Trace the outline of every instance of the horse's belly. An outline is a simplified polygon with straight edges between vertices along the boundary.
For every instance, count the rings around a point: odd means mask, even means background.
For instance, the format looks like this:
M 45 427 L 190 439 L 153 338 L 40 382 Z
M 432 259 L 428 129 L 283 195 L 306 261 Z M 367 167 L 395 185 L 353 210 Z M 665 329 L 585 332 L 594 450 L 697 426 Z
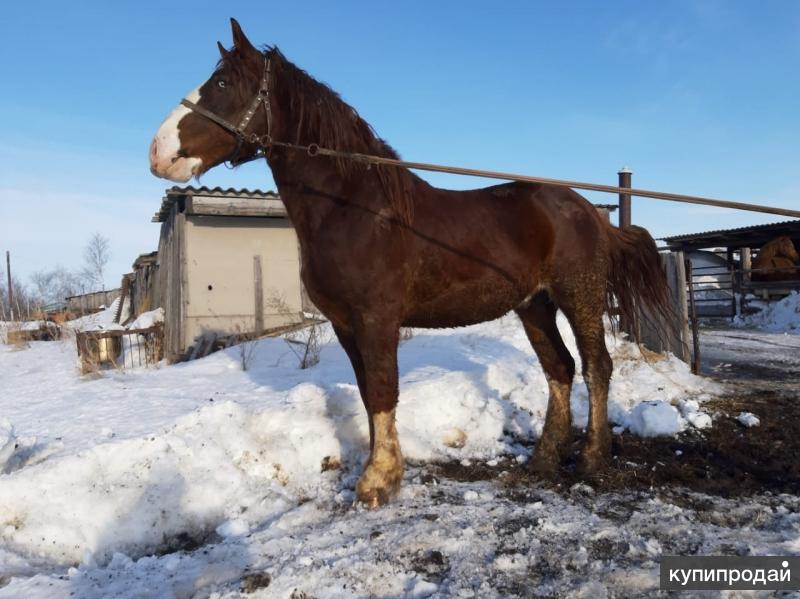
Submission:
M 495 283 L 469 284 L 444 288 L 435 296 L 417 302 L 404 318 L 403 326 L 427 328 L 437 328 L 465 326 L 499 318 L 519 305 L 525 298 L 526 294 L 510 284 L 494 282 Z

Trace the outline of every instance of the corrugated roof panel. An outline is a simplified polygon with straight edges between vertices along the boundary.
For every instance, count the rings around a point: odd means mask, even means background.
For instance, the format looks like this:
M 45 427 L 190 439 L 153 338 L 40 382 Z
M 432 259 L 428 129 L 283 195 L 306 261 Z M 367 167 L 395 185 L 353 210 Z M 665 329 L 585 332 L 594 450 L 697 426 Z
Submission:
M 198 187 L 190 186 L 181 187 L 179 186 L 173 186 L 165 191 L 160 208 L 153 216 L 152 222 L 164 222 L 168 215 L 173 202 L 179 197 L 189 196 L 190 197 L 196 196 L 213 197 L 243 200 L 241 199 L 262 200 L 280 200 L 280 196 L 275 191 L 250 190 L 245 188 L 239 189 L 230 188 L 226 189 L 219 187 L 210 188 L 205 186 Z
M 769 223 L 760 225 L 754 225 L 736 228 L 727 229 L 711 230 L 703 232 L 663 237 L 658 238 L 668 242 L 683 241 L 701 237 L 714 236 L 740 233 L 750 231 L 760 231 L 784 227 L 788 225 L 796 225 L 800 226 L 800 220 L 790 220 L 773 223 Z

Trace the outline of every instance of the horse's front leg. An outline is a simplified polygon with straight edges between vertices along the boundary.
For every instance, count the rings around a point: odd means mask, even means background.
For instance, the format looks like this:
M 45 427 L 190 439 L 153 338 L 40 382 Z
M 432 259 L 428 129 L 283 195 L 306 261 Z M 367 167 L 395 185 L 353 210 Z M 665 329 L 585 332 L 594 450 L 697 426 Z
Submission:
M 403 473 L 403 460 L 395 424 L 395 410 L 399 394 L 398 383 L 397 350 L 399 335 L 399 326 L 388 326 L 377 319 L 366 319 L 353 330 L 358 359 L 359 365 L 362 369 L 360 389 L 370 422 L 371 448 L 369 457 L 356 489 L 358 500 L 371 508 L 379 507 L 391 499 L 399 490 Z
M 399 490 L 403 474 L 403 459 L 395 426 L 395 409 L 376 412 L 369 415 L 374 433 L 374 440 L 368 461 L 356 487 L 358 501 L 370 508 L 376 508 L 388 502 Z

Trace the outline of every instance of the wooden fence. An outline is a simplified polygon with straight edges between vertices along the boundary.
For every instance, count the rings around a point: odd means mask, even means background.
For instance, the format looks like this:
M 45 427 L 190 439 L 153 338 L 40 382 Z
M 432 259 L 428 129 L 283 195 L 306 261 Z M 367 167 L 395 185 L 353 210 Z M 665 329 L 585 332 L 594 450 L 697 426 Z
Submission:
M 641 344 L 650 350 L 659 353 L 670 352 L 682 360 L 688 363 L 691 357 L 690 346 L 692 342 L 692 333 L 689 328 L 689 317 L 684 256 L 683 252 L 662 252 L 660 256 L 664 267 L 670 292 L 670 299 L 673 310 L 671 314 L 654 314 L 645 310 L 640 319 L 640 328 L 637 336 Z M 623 331 L 625 326 L 623 322 Z
M 85 314 L 96 312 L 104 307 L 109 307 L 120 295 L 120 288 L 111 290 L 95 292 L 66 298 L 66 309 L 71 312 Z

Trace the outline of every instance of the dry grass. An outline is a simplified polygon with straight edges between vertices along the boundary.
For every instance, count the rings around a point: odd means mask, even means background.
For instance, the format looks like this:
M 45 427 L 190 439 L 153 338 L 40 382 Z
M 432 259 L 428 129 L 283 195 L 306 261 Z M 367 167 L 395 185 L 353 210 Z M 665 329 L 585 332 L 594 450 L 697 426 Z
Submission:
M 298 313 L 292 310 L 282 296 L 275 294 L 266 299 L 266 305 L 274 310 L 288 321 L 295 320 L 299 317 L 300 321 L 305 321 L 310 324 L 300 329 L 288 332 L 283 337 L 297 359 L 299 368 L 304 369 L 310 368 L 319 363 L 322 349 L 331 341 L 330 334 L 321 326 L 325 321 L 314 319 L 307 321 L 302 313 Z

